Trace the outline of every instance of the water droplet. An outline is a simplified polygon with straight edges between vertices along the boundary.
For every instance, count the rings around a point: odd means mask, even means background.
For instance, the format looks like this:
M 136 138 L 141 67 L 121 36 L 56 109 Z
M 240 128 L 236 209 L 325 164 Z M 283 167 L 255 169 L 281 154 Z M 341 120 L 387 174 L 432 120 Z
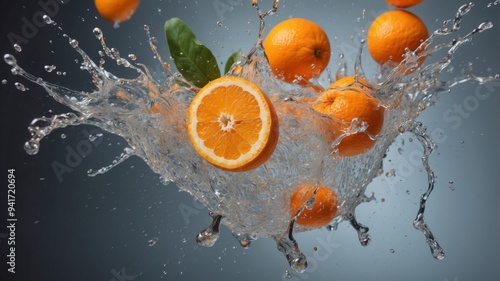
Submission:
M 5 84 L 3 85 L 7 84 L 8 81 L 5 79 L 4 78 L 1 82 L 3 83 L 1 84 Z
M 479 32 L 482 32 L 493 27 L 493 23 L 491 21 L 487 21 L 482 23 L 477 27 L 479 28 L 477 28 Z
M 4 60 L 7 64 L 12 66 L 16 65 L 17 62 L 14 56 L 10 54 L 5 54 L 4 56 Z
M 24 91 L 28 90 L 30 88 L 25 87 L 22 83 L 19 82 L 15 82 L 14 84 L 17 89 L 17 90 Z
M 33 140 L 29 140 L 31 141 L 26 142 L 24 146 L 24 148 L 27 154 L 32 155 L 34 155 L 38 153 L 39 149 L 40 146 L 38 142 Z
M 223 25 L 224 24 L 220 21 L 217 21 L 217 26 L 222 27 Z
M 395 253 L 395 250 L 391 248 L 390 251 L 390 253 Z
M 283 278 L 286 279 L 290 279 L 292 278 L 291 273 L 289 270 L 286 270 L 283 275 Z
M 43 17 L 42 17 L 45 23 L 48 24 L 52 24 L 55 22 L 47 15 L 43 15 Z
M 406 190 L 406 194 L 409 195 L 410 195 L 410 190 Z
M 386 177 L 394 177 L 396 174 L 396 170 L 394 169 L 392 169 L 386 173 Z
M 196 241 L 199 245 L 207 247 L 212 247 L 218 239 L 220 235 L 219 231 L 220 229 L 220 223 L 222 219 L 222 215 L 217 215 L 211 214 L 213 220 L 212 221 L 211 225 L 199 233 L 196 238 Z
M 71 40 L 70 41 L 70 45 L 74 48 L 76 48 L 78 46 L 79 42 L 77 40 L 73 39 Z
M 93 34 L 95 35 L 98 40 L 100 40 L 104 37 L 103 36 L 101 29 L 96 27 L 96 28 L 93 29 Z
M 56 69 L 56 66 L 54 65 L 45 65 L 44 67 L 45 71 L 49 72 L 49 73 Z
M 22 49 L 20 45 L 16 44 L 14 44 L 13 47 L 14 48 L 17 53 L 18 51 L 18 53 L 22 51 Z
M 66 137 L 67 136 L 63 133 L 62 135 L 61 133 L 61 137 L 60 135 L 61 139 L 65 139 Z
M 129 54 L 128 56 L 132 61 L 136 61 L 137 58 L 135 54 Z
M 156 237 L 152 238 L 152 239 L 148 241 L 148 244 L 150 247 L 156 245 L 156 244 L 158 240 L 158 239 L 159 238 Z
M 183 238 L 181 239 L 182 243 L 186 243 L 187 241 L 187 239 L 185 238 Z
M 448 187 L 453 191 L 455 190 L 454 183 L 454 181 L 450 180 L 448 183 Z

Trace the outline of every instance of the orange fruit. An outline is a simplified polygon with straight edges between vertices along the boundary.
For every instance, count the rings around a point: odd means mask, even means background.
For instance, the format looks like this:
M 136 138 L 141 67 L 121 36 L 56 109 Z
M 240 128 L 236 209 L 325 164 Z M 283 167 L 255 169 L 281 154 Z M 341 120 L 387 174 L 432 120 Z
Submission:
M 395 7 L 402 8 L 407 8 L 418 4 L 422 2 L 424 0 L 385 0 L 387 3 Z
M 384 109 L 379 100 L 372 95 L 372 90 L 368 88 L 369 84 L 366 80 L 359 78 L 357 82 L 354 77 L 350 76 L 338 80 L 330 86 L 331 87 L 319 97 L 314 105 L 315 110 L 331 117 L 336 121 L 332 129 L 342 133 L 349 129 L 354 118 L 366 123 L 368 126 L 364 132 L 356 132 L 344 137 L 337 147 L 339 154 L 343 156 L 355 156 L 366 152 L 374 146 L 375 142 L 369 135 L 375 136 L 381 131 L 384 121 Z
M 367 42 L 368 50 L 374 60 L 381 65 L 388 63 L 390 67 L 399 63 L 405 58 L 403 56 L 406 52 L 406 48 L 413 52 L 425 39 L 429 37 L 428 31 L 425 25 L 419 17 L 407 11 L 401 10 L 393 10 L 384 13 L 376 18 L 371 25 L 367 34 Z M 419 60 L 418 66 L 422 64 L 425 58 Z
M 266 161 L 273 153 L 277 143 L 279 134 L 278 119 L 271 101 L 261 90 L 258 86 L 245 79 L 231 76 L 224 76 L 210 82 L 199 91 L 192 101 L 188 113 L 188 134 L 193 146 L 200 156 L 212 164 L 222 169 L 232 171 L 247 171 L 257 167 Z
M 327 66 L 330 59 L 330 44 L 327 35 L 323 29 L 315 23 L 305 19 L 299 18 L 293 18 L 282 22 L 275 26 L 269 33 L 263 43 L 264 50 L 274 75 L 287 82 L 292 83 L 296 80 L 300 84 L 306 84 L 309 79 L 318 77 L 324 70 Z M 297 80 L 298 76 L 302 78 Z
M 338 205 L 337 196 L 330 188 L 322 185 L 312 185 L 306 184 L 297 187 L 291 195 L 290 208 L 292 216 L 295 216 L 299 209 L 305 206 L 299 215 L 296 219 L 296 223 L 303 226 L 311 228 L 319 228 L 325 226 L 332 221 L 336 214 Z M 313 196 L 316 189 L 317 190 L 312 208 L 308 208 L 308 200 Z
M 129 19 L 138 7 L 140 0 L 94 0 L 95 5 L 100 15 L 105 19 L 111 22 L 116 23 L 123 22 Z

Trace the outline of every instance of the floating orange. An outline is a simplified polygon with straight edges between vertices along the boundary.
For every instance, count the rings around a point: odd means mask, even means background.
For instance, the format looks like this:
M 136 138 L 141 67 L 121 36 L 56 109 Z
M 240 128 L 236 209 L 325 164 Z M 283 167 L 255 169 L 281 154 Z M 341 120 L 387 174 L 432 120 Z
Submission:
M 332 221 L 336 214 L 338 206 L 337 197 L 333 190 L 323 185 L 315 186 L 307 184 L 297 187 L 291 196 L 290 209 L 292 214 L 294 217 L 300 208 L 304 207 L 300 214 L 296 219 L 296 223 L 300 225 L 312 228 L 319 228 L 325 226 Z M 309 201 L 314 194 L 315 190 L 316 192 L 313 206 L 307 206 Z
M 95 5 L 100 15 L 105 19 L 111 22 L 116 23 L 123 22 L 129 19 L 133 14 L 137 8 L 139 4 L 140 0 L 94 0 Z
M 368 126 L 365 132 L 357 132 L 344 137 L 338 146 L 338 153 L 343 156 L 355 156 L 367 152 L 375 143 L 374 137 L 381 131 L 384 121 L 384 109 L 378 99 L 371 95 L 368 82 L 360 77 L 356 82 L 356 77 L 350 76 L 338 80 L 331 85 L 329 89 L 322 94 L 317 100 L 314 106 L 315 110 L 324 114 L 332 117 L 336 123 L 331 129 L 340 132 L 333 135 L 338 135 L 350 129 L 352 121 L 356 118 L 360 122 L 365 122 Z

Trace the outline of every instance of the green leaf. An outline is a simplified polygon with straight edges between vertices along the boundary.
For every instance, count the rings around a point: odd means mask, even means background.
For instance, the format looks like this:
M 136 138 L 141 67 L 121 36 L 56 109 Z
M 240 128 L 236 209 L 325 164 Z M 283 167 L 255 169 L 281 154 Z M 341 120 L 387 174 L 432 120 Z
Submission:
M 233 64 L 242 58 L 242 52 L 240 48 L 239 50 L 233 53 L 228 59 L 225 65 L 225 68 L 224 73 L 227 74 L 231 68 Z
M 183 75 L 185 79 L 191 82 L 198 87 L 202 87 L 210 81 L 220 77 L 220 71 L 215 58 L 210 50 L 205 46 L 201 44 L 192 31 L 181 19 L 175 17 L 165 22 L 164 29 L 171 56 L 179 72 Z

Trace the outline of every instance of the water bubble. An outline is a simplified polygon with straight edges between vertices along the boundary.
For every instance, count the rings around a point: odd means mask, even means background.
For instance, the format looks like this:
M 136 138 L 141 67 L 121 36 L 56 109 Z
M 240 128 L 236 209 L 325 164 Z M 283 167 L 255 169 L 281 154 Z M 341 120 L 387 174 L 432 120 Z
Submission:
M 217 21 L 216 25 L 217 23 L 217 26 L 222 27 L 223 25 L 224 24 L 220 21 Z
M 8 81 L 5 79 L 4 79 L 0 82 L 5 85 L 5 83 L 6 85 Z
M 56 69 L 56 66 L 54 65 L 45 65 L 44 67 L 45 71 L 49 72 L 49 73 Z
M 61 133 L 61 137 L 60 135 L 61 139 L 65 139 L 66 137 L 67 136 L 63 133 L 62 135 Z
M 22 49 L 20 45 L 16 44 L 14 44 L 13 47 L 14 48 L 17 53 L 18 51 L 18 53 L 22 51 Z
M 390 251 L 390 253 L 395 253 L 395 250 L 391 248 Z
M 406 194 L 409 195 L 410 195 L 410 190 L 406 190 Z

